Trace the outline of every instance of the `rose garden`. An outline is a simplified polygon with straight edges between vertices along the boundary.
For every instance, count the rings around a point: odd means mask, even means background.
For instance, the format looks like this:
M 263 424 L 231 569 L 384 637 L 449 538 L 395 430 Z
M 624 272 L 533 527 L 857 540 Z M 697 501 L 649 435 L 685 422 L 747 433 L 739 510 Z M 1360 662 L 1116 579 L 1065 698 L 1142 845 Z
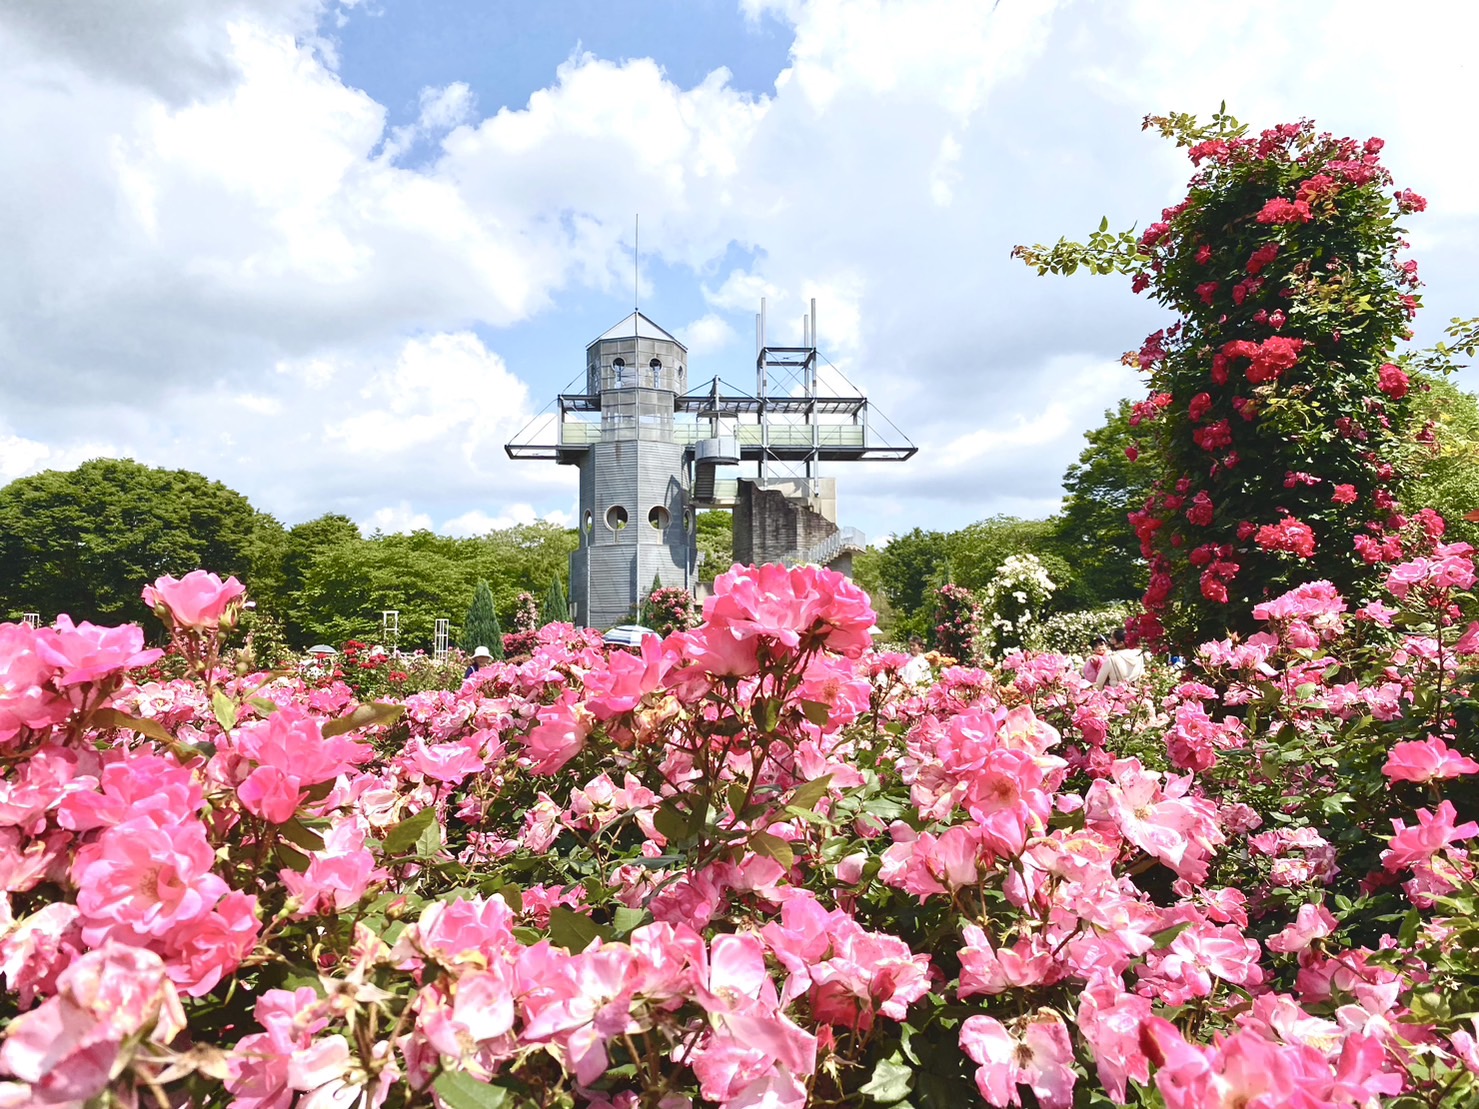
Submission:
M 0 960 L 7 1025 L 0 1051 L 0 1106 L 225 1106 L 260 1109 L 442 1105 L 454 1109 L 898 1106 L 1434 1107 L 1479 1104 L 1479 887 L 1468 849 L 1479 833 L 1479 621 L 1472 550 L 1432 506 L 1409 500 L 1409 479 L 1438 434 L 1413 418 L 1413 399 L 1454 352 L 1396 355 L 1419 301 L 1400 223 L 1425 206 L 1381 167 L 1381 140 L 1341 140 L 1299 123 L 1253 134 L 1223 115 L 1146 121 L 1191 154 L 1188 197 L 1142 231 L 1017 250 L 1040 273 L 1121 272 L 1174 317 L 1133 355 L 1148 379 L 1129 452 L 1151 491 L 1124 522 L 1144 557 L 1145 596 L 1128 629 L 1155 658 L 1142 680 L 1096 689 L 1065 652 L 1014 649 L 1028 591 L 1003 587 L 992 633 L 951 585 L 941 592 L 941 646 L 927 683 L 900 677 L 908 656 L 877 644 L 874 607 L 861 587 L 829 569 L 737 566 L 718 578 L 695 626 L 676 629 L 623 651 L 561 621 L 524 631 L 516 652 L 450 689 L 363 699 L 339 678 L 254 668 L 227 643 L 249 597 L 240 582 L 202 571 L 137 584 L 169 636 L 173 679 L 141 626 L 0 624 Z

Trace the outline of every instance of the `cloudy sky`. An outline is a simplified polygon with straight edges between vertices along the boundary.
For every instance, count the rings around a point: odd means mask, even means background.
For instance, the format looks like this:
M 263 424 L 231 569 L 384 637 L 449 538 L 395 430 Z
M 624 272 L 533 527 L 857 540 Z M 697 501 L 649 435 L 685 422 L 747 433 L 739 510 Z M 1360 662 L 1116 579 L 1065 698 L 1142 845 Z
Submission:
M 0 481 L 106 454 L 205 472 L 291 524 L 333 510 L 388 531 L 423 526 L 465 534 L 538 517 L 570 520 L 576 500 L 572 469 L 507 460 L 501 445 L 581 369 L 584 344 L 631 310 L 633 213 L 641 212 L 643 310 L 690 342 L 692 379 L 753 380 L 753 312 L 762 293 L 783 336 L 816 296 L 822 348 L 921 449 L 913 462 L 841 468 L 843 521 L 878 535 L 915 526 L 954 528 L 997 512 L 1039 516 L 1056 508 L 1062 471 L 1104 409 L 1139 386 L 1117 357 L 1164 321 L 1116 278 L 1042 279 L 1007 258 L 1012 245 L 1147 221 L 1179 195 L 1188 164 L 1138 126 L 1147 111 L 1228 109 L 1259 126 L 1306 114 L 1335 132 L 1383 136 L 1397 180 L 1430 198 L 1411 235 L 1429 285 L 1417 341 L 1432 342 L 1449 316 L 1479 314 L 1479 147 L 1470 140 L 1478 8 L 1465 4 L 1147 0 L 501 0 L 0 0 Z

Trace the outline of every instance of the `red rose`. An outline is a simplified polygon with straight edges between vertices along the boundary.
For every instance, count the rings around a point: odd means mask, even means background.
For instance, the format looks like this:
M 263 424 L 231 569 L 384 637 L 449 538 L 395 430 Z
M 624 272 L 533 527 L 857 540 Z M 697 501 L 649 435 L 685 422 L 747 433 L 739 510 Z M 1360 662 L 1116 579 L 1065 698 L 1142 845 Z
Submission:
M 1408 394 L 1410 383 L 1409 376 L 1394 364 L 1388 363 L 1380 366 L 1378 390 L 1395 400 L 1400 400 Z

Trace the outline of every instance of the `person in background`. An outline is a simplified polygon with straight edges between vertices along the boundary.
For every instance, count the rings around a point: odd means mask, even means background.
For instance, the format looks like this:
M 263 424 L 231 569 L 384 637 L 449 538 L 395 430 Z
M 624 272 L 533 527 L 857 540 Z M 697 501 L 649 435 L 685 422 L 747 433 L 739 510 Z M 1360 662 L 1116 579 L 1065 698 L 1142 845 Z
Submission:
M 1143 678 L 1145 671 L 1145 656 L 1139 649 L 1128 647 L 1126 632 L 1118 628 L 1111 636 L 1112 649 L 1108 652 L 1100 666 L 1094 681 L 1096 689 L 1102 689 L 1108 686 L 1125 684 Z
M 930 665 L 925 655 L 925 644 L 919 636 L 912 636 L 909 641 L 910 657 L 900 671 L 900 679 L 911 686 L 919 686 L 927 683 L 931 675 Z
M 1096 638 L 1093 642 L 1090 655 L 1086 660 L 1081 672 L 1086 681 L 1095 682 L 1109 652 L 1109 640 L 1102 636 Z
M 493 662 L 491 650 L 485 646 L 478 646 L 473 653 L 470 665 L 465 673 L 465 679 Z

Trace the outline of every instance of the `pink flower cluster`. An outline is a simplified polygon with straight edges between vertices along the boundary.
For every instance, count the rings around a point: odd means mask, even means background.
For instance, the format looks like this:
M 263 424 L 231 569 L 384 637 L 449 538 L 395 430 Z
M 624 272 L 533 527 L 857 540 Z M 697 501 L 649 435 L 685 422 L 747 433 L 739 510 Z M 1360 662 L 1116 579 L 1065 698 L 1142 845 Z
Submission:
M 931 684 L 900 680 L 904 656 L 870 653 L 874 613 L 857 587 L 827 570 L 766 567 L 722 576 L 703 625 L 613 653 L 569 625 L 535 631 L 527 659 L 495 664 L 461 686 L 359 714 L 346 688 L 262 675 L 134 685 L 122 665 L 143 653 L 128 629 L 0 629 L 12 730 L 0 793 L 0 971 L 19 1011 L 0 1047 L 0 1104 L 69 1104 L 111 1093 L 178 1104 L 202 1096 L 241 1109 L 390 1104 L 533 1089 L 598 1109 L 704 1104 L 783 1109 L 867 1099 L 862 1086 L 894 1067 L 946 1083 L 961 1063 L 956 1099 L 1065 1108 L 1103 1093 L 1195 1109 L 1232 1104 L 1352 1107 L 1462 1079 L 1475 1055 L 1472 1032 L 1436 1014 L 1428 997 L 1441 970 L 1407 948 L 1447 942 L 1458 926 L 1442 900 L 1478 890 L 1469 854 L 1479 823 L 1447 796 L 1415 809 L 1411 798 L 1479 773 L 1471 742 L 1446 711 L 1410 710 L 1470 696 L 1455 659 L 1479 652 L 1479 621 L 1414 635 L 1383 627 L 1369 601 L 1356 615 L 1329 581 L 1309 582 L 1255 607 L 1267 631 L 1206 643 L 1193 671 L 1097 689 L 1065 655 L 1017 652 L 991 671 L 948 666 Z M 1329 765 L 1356 750 L 1364 760 L 1381 826 L 1328 834 L 1301 805 L 1351 802 Z M 1392 572 L 1407 610 L 1467 588 L 1457 545 Z M 1427 913 L 1403 935 L 1353 947 L 1352 930 L 1376 936 L 1393 897 Z M 1359 636 L 1388 644 L 1369 671 L 1350 661 Z M 1210 572 L 1225 560 L 1211 543 L 1198 560 Z M 214 631 L 198 626 L 203 657 L 215 657 Z

